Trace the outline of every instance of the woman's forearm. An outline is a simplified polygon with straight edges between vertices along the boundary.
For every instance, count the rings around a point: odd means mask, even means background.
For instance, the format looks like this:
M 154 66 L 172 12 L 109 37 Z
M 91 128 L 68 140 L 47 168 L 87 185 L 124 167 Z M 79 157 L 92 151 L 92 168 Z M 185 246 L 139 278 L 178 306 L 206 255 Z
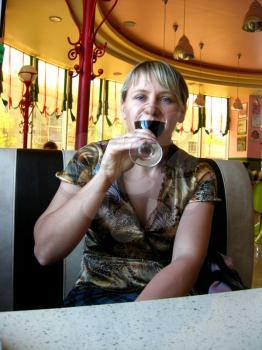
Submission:
M 174 242 L 174 247 L 173 251 L 172 262 L 159 272 L 148 284 L 139 296 L 137 300 L 143 300 L 167 298 L 187 295 L 193 287 L 197 279 L 198 275 L 207 253 L 214 207 L 212 203 L 201 203 L 197 202 L 188 204 L 184 211 L 181 219 L 179 225 Z
M 159 299 L 177 297 L 182 296 L 186 296 L 190 291 L 194 285 L 198 275 L 199 269 L 199 263 L 189 257 L 181 257 L 164 268 L 158 273 L 154 277 L 148 284 L 140 294 L 136 300 L 137 301 Z
M 78 244 L 86 232 L 92 220 L 96 214 L 99 208 L 107 190 L 111 183 L 104 174 L 100 172 L 93 178 L 81 189 L 73 193 L 66 189 L 68 185 L 62 184 L 54 198 L 54 205 L 51 204 L 44 214 L 40 217 L 36 223 L 34 231 L 35 243 L 35 254 L 39 262 L 44 265 L 48 264 L 63 258 L 70 253 L 73 248 Z

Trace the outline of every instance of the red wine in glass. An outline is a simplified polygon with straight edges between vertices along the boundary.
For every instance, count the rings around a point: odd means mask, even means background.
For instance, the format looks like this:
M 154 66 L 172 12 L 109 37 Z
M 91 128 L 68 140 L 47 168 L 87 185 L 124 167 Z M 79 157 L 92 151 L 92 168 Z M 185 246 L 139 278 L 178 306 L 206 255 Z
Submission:
M 141 144 L 135 145 L 139 147 L 130 148 L 129 152 L 131 160 L 136 164 L 146 167 L 152 167 L 156 165 L 161 161 L 163 154 L 162 148 L 158 142 L 150 143 L 144 140 L 141 140 Z M 165 121 L 153 120 L 142 119 L 135 121 L 135 129 L 149 129 L 156 137 L 160 136 L 163 132 L 165 128 Z
M 142 120 L 144 119 L 135 121 L 135 128 L 138 129 L 148 129 L 153 132 L 156 137 L 160 136 L 164 130 L 165 128 L 165 122 L 156 120 Z

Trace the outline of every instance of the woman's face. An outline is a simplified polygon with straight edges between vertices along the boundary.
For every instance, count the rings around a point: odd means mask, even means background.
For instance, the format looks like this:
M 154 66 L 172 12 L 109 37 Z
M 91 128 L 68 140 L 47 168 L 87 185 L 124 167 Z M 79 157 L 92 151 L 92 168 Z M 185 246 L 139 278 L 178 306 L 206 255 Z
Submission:
M 154 77 L 147 78 L 143 75 L 141 75 L 135 84 L 131 85 L 127 92 L 126 98 L 122 105 L 122 115 L 124 120 L 125 120 L 128 132 L 133 132 L 135 128 L 134 123 L 137 120 L 142 116 L 142 119 L 165 121 L 166 125 L 164 132 L 158 138 L 159 142 L 164 145 L 164 143 L 170 142 L 172 134 L 178 122 L 183 123 L 185 111 L 182 111 L 177 102 L 175 95 L 168 89 L 160 85 Z

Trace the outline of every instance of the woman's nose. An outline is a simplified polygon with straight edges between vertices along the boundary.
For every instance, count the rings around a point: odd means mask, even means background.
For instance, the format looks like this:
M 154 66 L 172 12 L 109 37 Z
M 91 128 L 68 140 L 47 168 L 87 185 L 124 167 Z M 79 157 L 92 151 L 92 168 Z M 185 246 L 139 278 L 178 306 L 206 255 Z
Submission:
M 145 107 L 145 113 L 149 115 L 156 116 L 160 113 L 160 111 L 159 107 L 155 101 L 150 101 Z

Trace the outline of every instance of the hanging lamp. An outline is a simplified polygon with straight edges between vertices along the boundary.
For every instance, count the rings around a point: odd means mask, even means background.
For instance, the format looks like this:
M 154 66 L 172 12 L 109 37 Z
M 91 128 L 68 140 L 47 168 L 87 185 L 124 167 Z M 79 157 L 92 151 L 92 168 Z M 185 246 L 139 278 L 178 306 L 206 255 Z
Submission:
M 199 93 L 198 93 L 196 98 L 194 102 L 199 108 L 204 108 L 205 106 L 205 101 L 204 96 L 200 91 L 200 82 L 199 84 Z M 200 68 L 199 72 L 201 76 L 202 70 L 202 50 L 204 46 L 204 43 L 202 42 L 199 43 L 200 55 Z
M 239 53 L 237 54 L 238 64 L 237 81 L 236 80 L 237 88 L 237 96 L 235 100 L 234 101 L 233 106 L 232 108 L 237 111 L 239 111 L 243 110 L 243 106 L 241 101 L 238 95 L 238 89 L 239 81 L 238 77 L 239 69 L 239 61 L 241 57 L 241 53 Z
M 176 43 L 176 34 L 179 26 L 178 25 L 176 22 L 174 22 L 172 28 L 173 26 L 174 36 L 174 51 L 175 53 Z
M 244 18 L 242 29 L 247 32 L 258 32 L 262 31 L 262 7 L 260 3 L 256 0 L 254 0 L 250 5 L 249 9 Z
M 189 60 L 194 59 L 194 54 L 193 49 L 188 38 L 185 34 L 185 30 L 186 6 L 186 0 L 184 0 L 184 15 L 183 22 L 184 20 L 183 27 L 183 34 L 178 43 L 174 51 L 173 56 L 175 59 L 180 60 Z
M 166 36 L 166 18 L 167 6 L 168 0 L 162 0 L 162 1 L 164 4 L 164 11 L 163 26 L 163 56 L 165 56 Z

